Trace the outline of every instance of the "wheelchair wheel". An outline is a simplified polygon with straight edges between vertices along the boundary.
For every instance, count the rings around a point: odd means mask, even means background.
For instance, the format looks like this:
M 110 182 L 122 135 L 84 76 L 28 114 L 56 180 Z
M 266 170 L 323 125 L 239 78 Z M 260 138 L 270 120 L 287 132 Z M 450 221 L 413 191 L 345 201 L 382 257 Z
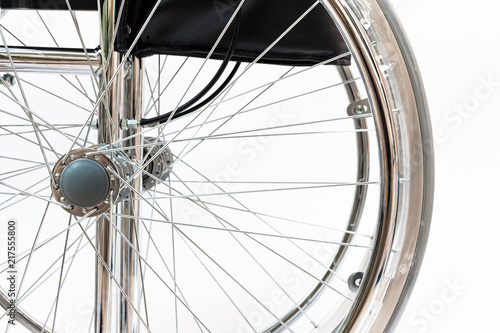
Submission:
M 195 10 L 182 1 L 105 1 L 92 5 L 76 1 L 41 5 L 35 1 L 5 1 L 1 11 L 0 90 L 0 199 L 2 247 L 1 272 L 9 278 L 0 282 L 1 328 L 11 332 L 384 332 L 393 330 L 419 272 L 430 227 L 433 193 L 433 147 L 425 94 L 411 49 L 397 20 L 385 0 L 343 0 L 291 1 L 287 4 L 290 21 L 282 30 L 278 11 L 271 13 L 250 0 L 209 3 L 214 12 Z M 166 6 L 181 18 L 174 28 L 162 28 Z M 208 35 L 217 30 L 213 45 L 206 48 L 194 38 Z M 270 17 L 266 24 L 252 24 L 248 18 L 251 12 Z M 191 20 L 174 11 L 191 12 L 195 26 L 178 23 Z M 335 53 L 323 52 L 321 40 L 335 48 Z M 144 6 L 144 20 L 134 22 Z M 330 35 L 321 26 L 336 27 Z M 307 26 L 316 35 L 311 41 Z M 207 20 L 214 14 L 220 21 Z

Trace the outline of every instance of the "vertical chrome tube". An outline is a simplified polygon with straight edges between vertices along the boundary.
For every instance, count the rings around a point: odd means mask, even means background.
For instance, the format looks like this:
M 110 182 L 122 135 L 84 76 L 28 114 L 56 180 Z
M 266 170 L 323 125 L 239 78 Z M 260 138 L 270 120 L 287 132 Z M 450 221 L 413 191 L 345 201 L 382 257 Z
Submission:
M 117 306 L 112 296 L 116 287 L 107 269 L 97 257 L 96 266 L 95 303 L 95 333 L 107 333 L 112 331 L 113 324 L 112 321 L 113 310 Z M 100 44 L 102 49 L 102 56 L 101 60 L 104 64 L 103 69 L 100 74 L 99 90 L 101 93 L 105 90 L 108 83 L 118 66 L 119 55 L 114 53 L 110 53 L 111 47 L 111 43 L 110 39 L 114 32 L 115 4 L 115 0 L 105 0 L 102 7 Z M 107 92 L 106 96 L 99 107 L 98 121 L 99 121 L 98 138 L 99 144 L 108 144 L 119 139 L 118 127 L 120 114 L 118 108 L 117 92 L 119 91 L 119 85 L 121 81 L 117 79 Z M 98 220 L 96 226 L 96 246 L 97 250 L 109 269 L 114 275 L 115 270 L 114 259 L 115 244 L 117 235 L 109 221 L 103 217 Z
M 134 333 L 139 331 L 139 320 L 136 311 L 138 307 L 141 287 L 138 257 L 133 249 L 129 246 L 130 242 L 135 248 L 139 248 L 139 240 L 137 219 L 116 217 L 113 213 L 114 217 L 112 221 L 102 218 L 97 222 L 97 249 L 115 278 L 112 278 L 104 265 L 98 260 L 96 266 L 96 296 L 95 333 L 121 332 Z M 127 59 L 119 71 L 113 83 L 108 90 L 99 109 L 99 144 L 109 144 L 134 134 L 136 130 L 121 130 L 120 125 L 120 119 L 134 119 L 140 121 L 142 114 L 142 68 L 140 59 Z M 102 28 L 101 41 L 103 68 L 100 78 L 100 92 L 104 91 L 123 59 L 123 55 L 112 51 L 112 43 L 115 27 L 115 20 L 119 2 L 114 0 L 103 1 L 101 26 Z M 139 216 L 139 201 L 134 191 L 130 191 L 129 196 L 110 208 L 119 214 L 133 216 Z M 139 164 L 143 156 L 142 148 L 134 148 L 126 151 L 131 161 Z M 120 143 L 122 147 L 142 145 L 142 136 L 138 136 Z M 138 193 L 142 192 L 142 177 L 139 176 L 129 182 Z M 115 224 L 118 233 L 111 224 Z M 120 288 L 116 285 L 117 280 L 120 284 Z M 126 293 L 127 297 L 123 295 L 122 290 Z
M 139 250 L 139 220 L 131 218 L 120 218 L 118 222 L 118 227 L 121 232 L 127 239 L 120 238 L 120 281 L 123 288 L 134 305 L 136 309 L 139 309 L 139 303 L 141 287 L 139 263 L 139 258 L 135 251 L 129 246 L 129 243 Z M 122 72 L 124 76 L 122 94 L 122 100 L 121 119 L 134 119 L 140 122 L 142 114 L 142 66 L 140 59 L 129 59 L 126 63 Z M 120 296 L 120 304 L 121 314 L 119 318 L 119 332 L 127 332 L 134 333 L 139 331 L 139 322 L 137 314 L 132 306 L 125 297 Z M 121 203 L 120 207 L 122 215 L 135 216 L 139 216 L 140 210 L 140 201 L 136 193 L 141 193 L 142 189 L 142 178 L 140 175 L 128 183 L 136 190 L 130 192 L 129 196 Z M 133 148 L 127 151 L 129 157 L 131 161 L 138 165 L 140 164 L 143 156 L 143 147 Z M 124 146 L 139 146 L 143 145 L 142 136 L 138 135 L 128 140 L 123 143 Z M 130 129 L 121 131 L 122 138 L 129 137 L 135 134 L 140 129 Z

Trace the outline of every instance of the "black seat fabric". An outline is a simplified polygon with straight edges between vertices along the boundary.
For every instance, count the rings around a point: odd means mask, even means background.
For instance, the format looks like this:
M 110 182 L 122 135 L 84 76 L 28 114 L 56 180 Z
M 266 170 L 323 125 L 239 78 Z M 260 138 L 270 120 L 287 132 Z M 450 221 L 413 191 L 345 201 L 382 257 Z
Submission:
M 67 10 L 68 6 L 67 5 L 66 0 L 0 0 L 0 7 L 3 9 L 26 9 L 49 10 Z M 94 0 L 69 0 L 70 5 L 73 10 L 97 10 L 97 2 Z
M 205 57 L 211 49 L 240 2 L 236 0 L 165 0 L 160 5 L 137 43 L 133 53 L 141 57 L 160 53 L 174 55 Z M 289 65 L 311 65 L 345 53 L 348 49 L 336 27 L 322 6 L 318 5 L 261 59 L 260 63 L 267 63 Z M 249 62 L 253 61 L 311 6 L 316 0 L 247 0 L 242 8 L 238 38 L 236 44 L 233 60 Z M 126 52 L 154 6 L 157 0 L 128 0 L 116 44 L 117 49 L 122 52 Z M 233 26 L 227 32 L 211 58 L 222 59 L 226 53 L 232 37 Z M 351 62 L 348 56 L 333 62 L 338 65 L 347 65 Z
M 177 55 L 199 57 L 206 57 L 239 3 L 239 0 L 163 0 L 144 31 L 133 50 L 133 54 L 142 57 L 157 54 Z M 312 65 L 345 53 L 348 49 L 336 27 L 320 3 L 276 45 L 259 61 L 263 63 L 294 65 Z M 313 5 L 316 0 L 246 0 L 241 10 L 240 27 L 233 60 L 249 62 L 254 60 L 309 8 Z M 114 49 L 126 53 L 158 0 L 126 0 Z M 67 9 L 66 0 L 0 0 L 1 9 L 21 8 L 44 9 Z M 221 60 L 227 52 L 233 30 L 232 26 L 227 32 L 212 57 Z M 96 0 L 69 0 L 73 10 L 97 10 Z M 348 56 L 331 63 L 338 65 L 347 65 L 351 62 Z

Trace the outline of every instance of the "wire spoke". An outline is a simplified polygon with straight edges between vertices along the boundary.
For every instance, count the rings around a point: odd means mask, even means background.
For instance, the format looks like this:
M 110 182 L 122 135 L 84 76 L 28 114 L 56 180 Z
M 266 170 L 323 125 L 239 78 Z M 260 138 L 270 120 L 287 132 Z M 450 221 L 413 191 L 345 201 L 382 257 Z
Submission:
M 269 192 L 287 191 L 304 190 L 318 189 L 325 188 L 334 188 L 350 186 L 359 186 L 376 185 L 380 184 L 377 182 L 354 182 L 350 183 L 345 183 L 335 184 L 321 185 L 309 186 L 291 187 L 279 188 L 263 189 L 240 191 L 233 191 L 213 193 L 201 193 L 177 195 L 173 195 L 172 198 L 188 198 L 197 197 L 216 196 L 220 196 L 240 194 L 262 193 Z
M 251 211 L 247 206 L 233 196 L 229 195 L 230 198 L 242 207 L 241 211 L 244 211 L 253 215 L 259 220 L 269 227 L 274 231 L 282 236 L 284 235 L 269 223 L 263 219 L 263 216 Z M 339 278 L 345 283 L 347 282 L 338 275 L 338 274 L 328 267 L 327 267 L 317 259 L 298 245 L 289 237 L 284 237 L 292 244 L 296 247 L 302 252 L 325 268 L 326 270 L 330 272 L 335 276 Z M 224 190 L 219 186 L 211 182 L 207 177 L 191 166 L 187 164 L 187 166 L 215 186 L 224 193 Z M 340 230 L 345 234 L 356 234 L 356 233 L 346 230 Z M 337 228 L 332 230 L 339 231 Z M 371 238 L 370 235 L 366 237 Z M 203 204 L 205 207 L 207 205 Z M 185 162 L 182 163 L 186 164 Z
M 130 249 L 134 251 L 137 255 L 146 265 L 160 280 L 174 296 L 196 319 L 208 332 L 209 330 L 203 323 L 195 314 L 189 306 L 181 300 L 179 295 L 175 293 L 172 289 L 161 277 L 154 269 L 144 258 L 138 250 L 134 247 L 123 233 L 112 223 L 110 223 L 117 232 L 121 237 L 127 244 Z M 95 253 L 101 258 L 101 262 L 105 265 L 104 261 L 102 259 L 97 251 L 94 246 Z M 112 273 L 108 270 L 109 274 L 113 274 Z M 128 297 L 125 295 L 126 299 Z
M 134 311 L 137 315 L 139 319 L 144 325 L 148 332 L 152 333 L 151 332 L 147 324 L 142 317 L 125 291 L 124 291 L 119 282 L 111 271 L 109 267 L 106 263 L 93 243 L 91 238 L 90 238 L 79 220 L 75 218 L 77 223 L 88 242 L 90 244 L 94 251 L 98 260 L 100 261 L 101 265 L 105 268 L 109 275 L 113 280 L 120 291 L 122 295 L 126 300 L 128 304 L 132 307 Z M 95 209 L 89 212 L 91 214 L 97 210 Z
M 20 192 L 6 201 L 0 203 L 0 207 L 9 201 L 13 199 L 18 195 L 24 194 L 25 195 L 43 200 L 48 202 L 52 204 L 60 206 L 64 208 L 71 208 L 71 206 L 66 204 L 60 203 L 56 201 L 50 200 L 52 199 L 47 199 L 41 196 L 34 193 L 27 192 L 30 188 L 35 186 L 42 182 L 47 180 L 49 178 L 47 177 L 36 183 L 30 187 L 25 190 L 23 190 L 11 185 L 9 185 L 3 182 L 0 182 L 0 185 L 2 185 L 18 191 Z
M 271 252 L 308 275 L 310 276 L 321 284 L 348 300 L 353 301 L 352 299 L 342 293 L 304 269 L 283 256 L 263 243 L 253 237 L 249 234 L 242 233 L 248 237 Z M 115 171 L 108 167 L 109 170 L 127 187 L 138 195 L 143 201 L 149 205 L 151 205 L 147 200 L 130 185 L 118 175 Z M 235 226 L 219 216 L 212 212 L 208 211 L 210 213 L 217 219 L 219 219 L 230 226 L 236 230 L 240 230 Z M 167 222 L 168 218 L 161 212 L 158 209 L 154 208 Z M 354 247 L 366 248 L 371 249 L 371 247 L 359 245 Z M 148 174 L 151 177 L 155 179 L 159 182 L 164 183 L 152 175 Z M 206 210 L 203 206 L 193 201 L 197 205 Z M 353 246 L 351 243 L 347 246 Z M 178 227 L 175 227 L 178 231 Z
M 55 301 L 55 305 L 52 307 L 55 307 L 54 312 L 52 328 L 52 331 L 55 331 L 56 320 L 57 316 L 57 312 L 59 304 L 60 294 L 62 287 L 64 268 L 65 261 L 67 249 L 70 230 L 68 229 L 66 233 L 66 236 L 64 246 L 62 261 L 60 269 L 60 274 L 58 283 L 58 287 Z M 43 329 L 45 328 L 51 314 L 53 308 L 51 308 L 51 310 L 44 325 Z M 68 222 L 68 226 L 72 225 L 71 224 L 71 219 L 72 217 L 71 214 Z

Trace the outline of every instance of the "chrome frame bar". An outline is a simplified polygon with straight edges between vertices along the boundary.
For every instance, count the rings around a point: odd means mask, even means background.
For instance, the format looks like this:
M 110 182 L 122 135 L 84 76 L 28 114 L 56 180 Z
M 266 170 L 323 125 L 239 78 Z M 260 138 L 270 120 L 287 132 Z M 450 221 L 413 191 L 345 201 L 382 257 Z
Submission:
M 140 234 L 139 219 L 125 218 L 118 218 L 118 230 L 126 237 L 127 242 L 119 235 L 120 260 L 116 260 L 120 266 L 120 283 L 135 307 L 139 310 L 139 301 L 141 293 L 142 284 L 140 280 L 141 276 L 139 257 L 135 250 L 130 247 L 129 243 L 133 245 L 136 249 L 140 250 L 139 244 Z M 121 95 L 122 107 L 120 114 L 122 119 L 132 119 L 140 121 L 142 116 L 142 86 L 143 78 L 142 63 L 140 59 L 134 58 L 123 67 L 123 89 L 120 91 Z M 142 193 L 142 174 L 129 182 L 135 191 L 130 191 L 129 196 L 120 205 L 119 209 L 121 214 L 129 216 L 140 216 L 140 199 L 138 193 Z M 139 319 L 132 306 L 121 294 L 119 301 L 122 312 L 118 318 L 119 322 L 119 332 L 126 332 L 135 333 L 139 331 Z M 133 136 L 123 143 L 123 146 L 137 147 L 127 151 L 129 157 L 136 165 L 140 165 L 143 157 L 142 135 L 134 136 L 139 129 L 130 129 L 121 131 L 121 139 Z
M 139 256 L 129 245 L 130 244 L 139 250 L 139 228 L 137 219 L 116 217 L 116 214 L 110 221 L 106 218 L 101 218 L 97 224 L 97 249 L 125 293 L 126 298 L 104 265 L 98 259 L 96 263 L 96 310 L 95 333 L 109 333 L 114 331 L 135 333 L 139 331 L 139 318 L 133 307 L 138 308 L 141 292 Z M 99 110 L 98 121 L 99 125 L 98 134 L 100 144 L 108 144 L 133 135 L 138 130 L 120 130 L 120 119 L 134 119 L 140 121 L 142 114 L 142 64 L 140 59 L 131 58 L 125 60 L 124 65 L 120 68 L 117 76 L 107 91 Z M 112 51 L 112 37 L 114 32 L 117 4 L 116 0 L 106 0 L 103 5 L 101 45 L 103 45 L 102 60 L 106 65 L 100 76 L 100 92 L 104 91 L 123 59 L 123 55 Z M 139 216 L 140 202 L 136 193 L 142 193 L 142 177 L 137 177 L 128 183 L 137 191 L 130 191 L 128 197 L 110 208 L 111 212 L 129 216 Z M 125 151 L 133 163 L 140 164 L 143 156 L 143 148 L 136 148 Z M 136 136 L 123 142 L 121 147 L 134 146 L 142 146 L 142 136 Z
M 84 50 L 63 50 L 65 49 L 57 50 L 13 47 L 9 47 L 9 51 L 16 68 L 17 72 L 47 73 L 84 75 L 92 75 L 91 65 L 95 73 L 100 69 L 100 56 L 99 52 L 92 50 L 88 50 L 86 55 Z M 7 51 L 5 47 L 0 47 L 0 72 L 13 72 Z

